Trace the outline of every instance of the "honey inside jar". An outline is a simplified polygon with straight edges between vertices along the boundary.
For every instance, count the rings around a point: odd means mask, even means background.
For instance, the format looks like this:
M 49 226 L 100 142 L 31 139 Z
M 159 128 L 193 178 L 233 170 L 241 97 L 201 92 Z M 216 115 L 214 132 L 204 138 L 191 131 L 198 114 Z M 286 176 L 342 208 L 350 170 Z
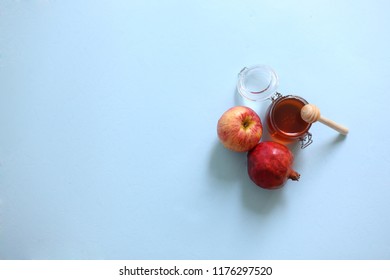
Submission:
M 305 105 L 309 103 L 301 97 L 289 95 L 290 96 L 281 97 L 277 98 L 271 105 L 268 110 L 267 115 L 267 121 L 268 129 L 272 137 L 280 140 L 284 142 L 291 142 L 301 138 L 307 133 L 311 125 L 302 119 L 300 114 L 301 108 Z

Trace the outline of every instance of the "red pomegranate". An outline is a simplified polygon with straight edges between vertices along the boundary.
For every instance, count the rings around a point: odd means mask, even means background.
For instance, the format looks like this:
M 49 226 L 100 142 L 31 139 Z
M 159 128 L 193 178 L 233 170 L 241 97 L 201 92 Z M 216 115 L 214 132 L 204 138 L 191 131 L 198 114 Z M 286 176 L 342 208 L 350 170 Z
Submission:
M 298 181 L 300 174 L 293 170 L 292 166 L 294 158 L 292 153 L 285 145 L 270 141 L 261 142 L 248 152 L 247 157 L 248 163 L 247 165 L 249 178 L 257 185 L 266 189 L 277 189 L 282 187 L 285 182 L 289 179 Z

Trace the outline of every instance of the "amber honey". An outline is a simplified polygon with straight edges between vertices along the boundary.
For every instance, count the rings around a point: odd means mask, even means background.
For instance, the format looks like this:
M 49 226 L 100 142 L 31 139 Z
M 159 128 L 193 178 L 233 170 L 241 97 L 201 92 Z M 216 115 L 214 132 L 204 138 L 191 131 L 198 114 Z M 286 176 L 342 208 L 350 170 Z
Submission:
M 300 111 L 304 105 L 309 104 L 306 100 L 302 98 L 297 96 L 290 95 L 275 99 L 269 108 L 266 116 L 266 120 L 269 132 L 272 137 L 283 142 L 292 142 L 303 138 L 307 134 L 311 124 L 307 123 L 301 118 Z

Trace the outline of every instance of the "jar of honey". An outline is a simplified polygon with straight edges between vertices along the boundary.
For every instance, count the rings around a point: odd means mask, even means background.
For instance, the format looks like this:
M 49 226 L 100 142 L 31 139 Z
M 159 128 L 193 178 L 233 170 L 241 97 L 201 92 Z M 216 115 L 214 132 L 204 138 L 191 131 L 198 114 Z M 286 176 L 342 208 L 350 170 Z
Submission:
M 301 148 L 305 148 L 312 143 L 312 136 L 309 131 L 311 124 L 304 121 L 301 116 L 301 108 L 308 103 L 304 98 L 293 95 L 284 96 L 277 91 L 278 83 L 278 77 L 274 70 L 268 66 L 264 65 L 256 65 L 251 67 L 246 67 L 241 70 L 238 76 L 237 88 L 240 95 L 249 100 L 254 101 L 260 101 L 271 100 L 271 103 L 267 110 L 265 117 L 265 123 L 269 132 L 271 137 L 276 141 L 286 144 L 297 141 L 301 141 Z

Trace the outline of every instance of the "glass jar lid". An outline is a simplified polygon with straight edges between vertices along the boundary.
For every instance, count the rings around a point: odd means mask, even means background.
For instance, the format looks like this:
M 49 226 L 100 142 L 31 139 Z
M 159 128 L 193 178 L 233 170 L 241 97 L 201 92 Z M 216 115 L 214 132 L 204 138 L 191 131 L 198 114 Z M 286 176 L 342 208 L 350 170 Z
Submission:
M 249 67 L 244 67 L 238 75 L 237 89 L 241 96 L 252 101 L 263 101 L 269 98 L 276 93 L 278 85 L 278 77 L 275 71 L 270 67 L 266 65 L 256 65 Z

